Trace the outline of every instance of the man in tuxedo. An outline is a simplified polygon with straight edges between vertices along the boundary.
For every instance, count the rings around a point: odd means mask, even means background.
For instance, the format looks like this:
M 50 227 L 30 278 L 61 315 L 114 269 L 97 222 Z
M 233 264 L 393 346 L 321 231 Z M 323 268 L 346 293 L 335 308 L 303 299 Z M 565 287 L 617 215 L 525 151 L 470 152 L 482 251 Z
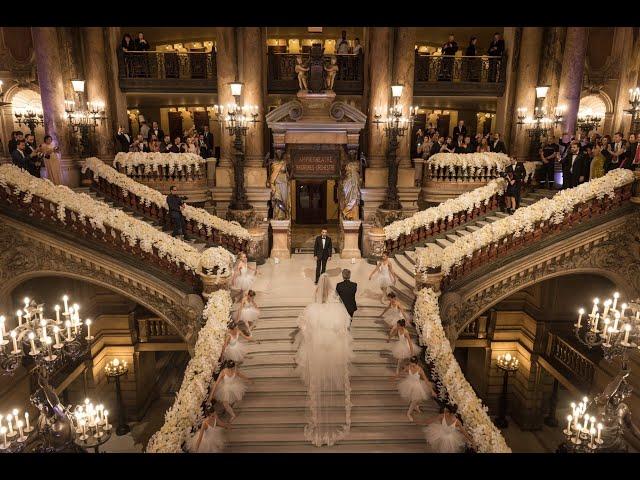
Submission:
M 504 143 L 500 138 L 500 134 L 495 132 L 493 141 L 490 144 L 490 149 L 492 152 L 501 153 L 507 153 L 506 147 Z
M 155 135 L 157 139 L 161 140 L 165 137 L 163 130 L 159 129 L 158 122 L 154 121 L 152 123 L 152 128 L 149 130 L 148 135 L 148 140 L 151 141 L 152 134 L 153 135 Z
M 459 120 L 458 125 L 455 126 L 453 130 L 453 138 L 456 139 L 460 136 L 465 137 L 467 133 L 467 129 L 465 125 L 464 124 L 464 120 Z
M 170 153 L 180 153 L 181 149 L 180 147 L 181 143 L 181 137 L 177 137 L 174 139 L 174 143 L 166 150 Z
M 335 288 L 337 293 L 350 316 L 352 317 L 357 309 L 355 297 L 357 289 L 357 284 L 350 281 L 351 272 L 347 269 L 342 270 L 343 281 L 337 284 Z
M 441 149 L 444 142 L 444 137 L 438 135 L 440 134 L 436 133 L 434 135 L 434 142 L 429 152 L 429 156 L 432 156 L 440 152 Z
M 165 135 L 162 140 L 160 144 L 160 153 L 168 153 L 171 146 L 171 142 L 170 137 L 169 135 Z
M 611 164 L 613 168 L 618 168 L 625 165 L 627 145 L 626 141 L 625 141 L 621 132 L 614 133 L 613 144 L 611 150 L 612 155 Z
M 16 149 L 11 152 L 12 163 L 18 167 L 26 170 L 28 165 L 28 161 L 25 152 L 24 153 L 25 147 L 25 140 L 23 139 L 18 141 L 16 145 Z
M 11 154 L 16 150 L 18 142 L 23 139 L 23 132 L 19 131 L 14 131 L 12 134 L 12 138 L 8 143 L 8 149 L 10 154 Z
M 116 147 L 118 152 L 129 152 L 130 147 L 132 142 L 132 140 L 129 134 L 125 132 L 124 128 L 121 126 L 118 127 L 118 132 L 116 135 Z
M 505 47 L 505 43 L 502 38 L 501 34 L 496 32 L 490 45 L 488 49 L 487 54 L 491 57 L 502 57 L 504 53 Z M 490 58 L 489 63 L 488 82 L 494 82 L 498 81 L 498 68 L 501 61 L 502 63 L 502 58 Z
M 25 148 L 24 152 L 27 158 L 27 169 L 31 175 L 32 175 L 40 179 L 41 175 L 40 171 L 42 166 L 42 159 L 38 155 L 37 151 L 37 146 L 35 142 L 35 138 L 33 134 L 30 133 L 26 135 Z
M 578 142 L 574 141 L 570 144 L 569 150 L 562 160 L 563 178 L 563 189 L 575 187 L 584 182 L 586 178 L 585 168 L 587 163 L 583 153 L 580 152 L 580 146 Z
M 450 34 L 446 43 L 442 47 L 442 54 L 444 57 L 441 64 L 441 71 L 438 80 L 443 81 L 451 81 L 453 73 L 454 57 L 458 49 L 458 45 L 453 34 Z
M 214 142 L 213 134 L 211 133 L 208 125 L 204 125 L 203 128 L 203 138 L 206 145 L 207 151 L 207 157 L 213 156 Z
M 332 243 L 331 238 L 327 236 L 327 228 L 322 228 L 320 236 L 316 237 L 314 247 L 314 258 L 316 261 L 316 267 L 315 284 L 317 284 L 321 274 L 325 273 L 327 260 L 331 259 L 332 253 Z

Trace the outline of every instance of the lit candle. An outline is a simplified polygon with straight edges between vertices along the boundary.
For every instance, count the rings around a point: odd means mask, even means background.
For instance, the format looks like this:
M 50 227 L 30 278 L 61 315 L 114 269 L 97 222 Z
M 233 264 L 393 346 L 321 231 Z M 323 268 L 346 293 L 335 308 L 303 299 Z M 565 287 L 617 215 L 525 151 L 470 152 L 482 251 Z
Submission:
M 611 299 L 607 299 L 604 303 L 604 310 L 603 317 L 606 317 L 607 315 L 612 302 Z
M 592 310 L 591 315 L 594 316 L 598 310 L 599 299 L 597 298 L 595 298 L 594 301 L 594 305 Z
M 67 339 L 65 340 L 69 341 L 72 339 L 71 332 L 71 323 L 68 319 L 65 323 L 65 324 L 67 331 Z
M 105 425 L 104 429 L 107 430 L 111 429 L 110 428 L 110 426 L 108 422 L 108 414 L 109 414 L 108 410 L 104 410 L 104 417 Z
M 9 431 L 9 436 L 11 437 L 14 435 L 11 421 L 13 418 L 11 414 L 8 414 L 7 416 L 7 420 Z
M 11 337 L 13 342 L 13 352 L 11 353 L 17 353 L 19 352 L 17 344 L 17 334 L 15 330 L 12 330 L 10 334 Z
M 601 433 L 603 426 L 601 423 L 598 423 L 597 428 L 597 441 L 599 442 L 601 439 Z
M 582 428 L 585 430 L 587 429 L 588 422 L 590 417 L 589 414 L 585 414 L 584 417 L 584 423 Z
M 89 319 L 87 319 L 85 323 L 87 326 L 87 340 L 90 340 L 91 338 L 90 330 L 91 320 Z
M 19 433 L 19 438 L 22 439 L 24 437 L 22 428 L 23 424 L 22 421 L 17 421 L 17 425 Z
M 619 293 L 617 292 L 616 291 L 613 295 L 614 299 L 612 308 L 615 310 L 617 305 L 617 302 L 619 297 Z
M 64 305 L 65 311 L 64 313 L 67 314 L 69 313 L 68 308 L 68 298 L 70 298 L 66 295 L 64 295 L 63 298 Z
M 8 448 L 7 441 L 7 428 L 3 426 L 0 429 L 0 433 L 2 433 L 4 442 L 4 449 L 6 449 Z
M 599 313 L 596 313 L 596 315 L 592 323 L 592 332 L 596 332 L 597 334 L 597 328 L 599 320 Z
M 628 345 L 629 335 L 631 329 L 631 325 L 629 324 L 625 324 L 624 326 L 625 334 L 624 339 L 622 343 Z
M 620 313 L 616 311 L 614 323 L 612 331 L 615 333 L 619 332 L 618 331 L 618 323 L 620 319 Z
M 29 415 L 28 412 L 25 412 L 25 419 L 26 427 L 26 431 L 30 431 Z
M 43 321 L 43 309 L 41 306 L 38 310 L 38 314 L 41 322 Z
M 593 430 L 594 428 L 595 423 L 596 419 L 595 416 L 591 416 L 590 418 L 591 424 L 590 430 Z
M 581 327 L 581 323 L 582 317 L 584 313 L 585 312 L 583 308 L 580 308 L 578 313 L 579 313 L 577 325 L 577 328 L 579 328 Z
M 568 422 L 567 427 L 567 431 L 570 435 L 571 429 L 571 422 L 573 418 L 573 416 L 572 415 L 568 415 L 567 418 Z
M 31 348 L 31 353 L 32 355 L 36 355 L 38 353 L 36 349 L 34 341 L 35 337 L 34 333 L 32 332 L 29 333 L 29 337 Z
M 41 320 L 40 323 L 41 328 L 40 337 L 42 343 L 44 343 L 47 335 L 46 334 L 46 322 L 45 320 Z
M 30 301 L 29 297 L 25 297 L 23 300 L 25 305 L 25 309 L 29 307 Z
M 22 310 L 18 310 L 16 313 L 16 314 L 18 317 L 19 326 L 23 325 L 22 324 L 22 317 L 23 313 Z
M 56 326 L 55 325 L 53 329 L 55 338 L 55 343 L 56 345 L 60 345 L 59 336 L 59 328 Z
M 596 432 L 595 428 L 591 428 L 589 431 L 590 435 L 590 443 L 592 446 L 593 442 L 594 435 Z
M 2 315 L 0 315 L 0 320 L 1 338 L 2 336 L 1 340 L 3 340 L 5 335 L 6 335 L 5 324 L 5 317 Z
M 55 305 L 54 309 L 56 313 L 56 322 L 59 323 L 60 321 L 60 307 L 59 305 Z
M 604 324 L 602 336 L 605 337 L 607 336 L 607 332 L 609 327 L 609 323 L 610 323 L 609 317 L 606 317 L 604 320 Z

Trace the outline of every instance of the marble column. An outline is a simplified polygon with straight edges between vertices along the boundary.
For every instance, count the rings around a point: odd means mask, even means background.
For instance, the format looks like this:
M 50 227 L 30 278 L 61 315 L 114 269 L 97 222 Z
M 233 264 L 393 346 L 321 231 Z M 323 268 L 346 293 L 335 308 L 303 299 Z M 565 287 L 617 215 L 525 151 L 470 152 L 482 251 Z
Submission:
M 399 84 L 404 86 L 399 102 L 404 108 L 405 115 L 409 115 L 409 109 L 413 102 L 414 71 L 415 63 L 416 28 L 412 27 L 400 27 L 395 30 L 395 36 L 393 62 L 393 84 Z M 410 148 L 412 132 L 408 131 L 404 138 L 400 138 L 397 156 L 400 161 L 401 165 L 410 166 Z
M 128 125 L 127 102 L 126 96 L 121 90 L 119 84 L 119 70 L 117 52 L 120 46 L 122 34 L 120 27 L 105 27 L 104 31 L 107 59 L 106 63 L 109 80 L 109 88 L 110 94 L 108 99 L 110 106 L 110 118 L 111 126 L 113 133 L 117 132 L 119 126 L 124 127 L 125 131 L 128 131 Z
M 246 158 L 247 166 L 262 166 L 265 151 L 264 144 L 264 130 L 265 126 L 264 119 L 264 103 L 263 60 L 266 54 L 266 42 L 262 41 L 262 27 L 242 27 L 242 80 L 244 84 L 243 91 L 243 103 L 257 106 L 261 122 L 249 129 L 246 139 Z
M 554 107 L 558 105 L 559 85 L 562 69 L 563 55 L 562 56 L 563 45 L 566 33 L 566 27 L 546 27 L 544 31 L 540 62 L 540 68 L 538 78 L 538 85 L 547 85 L 549 88 L 545 102 L 547 106 Z
M 587 28 L 583 27 L 567 27 L 562 66 L 562 72 L 560 80 L 558 99 L 558 105 L 566 108 L 562 125 L 562 132 L 575 133 L 582 86 L 586 54 L 588 34 Z
M 112 109 L 110 99 L 109 77 L 107 73 L 107 53 L 103 31 L 103 27 L 84 27 L 82 31 L 85 79 L 85 94 L 87 102 L 102 102 L 105 106 L 105 119 L 97 126 L 93 135 L 96 156 L 106 162 L 111 163 L 115 153 L 114 137 L 115 133 L 112 122 Z
M 630 108 L 629 99 L 629 89 L 637 87 L 638 83 L 638 75 L 640 64 L 640 38 L 634 42 L 633 27 L 615 27 L 613 51 L 618 53 L 620 65 L 620 76 L 615 100 L 611 127 L 608 131 L 612 133 L 622 131 L 625 135 L 629 133 L 631 128 L 631 116 L 624 111 Z
M 59 147 L 61 156 L 59 177 L 64 184 L 74 186 L 79 183 L 79 174 L 73 170 L 73 162 L 70 152 L 70 133 L 65 112 L 65 99 L 64 80 L 56 30 L 54 27 L 32 27 L 32 35 L 35 51 L 38 76 L 44 119 L 45 134 L 51 135 L 54 143 Z
M 387 142 L 383 130 L 371 122 L 374 113 L 378 108 L 384 115 L 388 111 L 391 93 L 390 56 L 391 27 L 373 27 L 370 31 L 368 57 L 369 55 L 369 73 L 370 93 L 368 111 L 368 161 L 370 167 L 378 167 L 386 165 L 386 154 Z
M 529 116 L 533 113 L 536 98 L 535 89 L 538 79 L 539 63 L 543 34 L 543 28 L 537 27 L 523 27 L 519 52 L 515 98 L 512 113 L 512 121 L 514 125 L 509 152 L 519 158 L 527 158 L 529 154 L 530 142 L 526 129 L 522 126 L 517 126 L 517 107 L 527 107 Z
M 236 102 L 231 93 L 229 84 L 238 80 L 238 75 L 236 49 L 236 35 L 234 27 L 216 27 L 216 52 L 218 96 L 218 104 L 225 105 Z M 219 166 L 224 166 L 228 167 L 232 165 L 231 160 L 234 153 L 233 142 L 233 138 L 222 129 L 215 133 L 220 136 L 220 161 Z

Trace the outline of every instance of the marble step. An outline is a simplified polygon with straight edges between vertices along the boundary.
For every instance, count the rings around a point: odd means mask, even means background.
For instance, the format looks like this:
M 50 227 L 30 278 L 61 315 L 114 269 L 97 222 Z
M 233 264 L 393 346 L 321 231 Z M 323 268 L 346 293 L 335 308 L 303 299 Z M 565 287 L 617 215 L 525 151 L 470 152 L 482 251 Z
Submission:
M 286 378 L 299 378 L 295 371 L 294 364 L 272 365 L 267 365 L 261 364 L 259 365 L 252 365 L 242 366 L 242 372 L 250 378 L 259 377 L 271 377 L 275 379 Z M 351 378 L 356 377 L 388 377 L 395 374 L 395 365 L 387 364 L 352 365 L 350 369 Z
M 499 217 L 495 215 L 491 215 L 486 217 L 487 221 L 490 221 L 488 222 L 492 223 L 496 221 L 500 220 L 500 217 Z
M 275 367 L 295 367 L 295 360 L 297 348 L 293 348 L 290 352 L 278 350 L 273 350 L 260 353 L 256 352 L 248 353 L 241 364 L 244 372 L 247 368 L 256 367 L 262 368 Z M 356 354 L 351 364 L 353 368 L 382 366 L 395 366 L 396 360 L 392 357 L 390 349 L 390 342 L 387 349 L 381 348 L 379 350 L 367 351 L 358 351 L 354 349 Z
M 272 392 L 254 392 L 250 389 L 245 395 L 242 400 L 238 405 L 245 411 L 257 411 L 276 408 L 280 409 L 299 408 L 306 408 L 307 393 L 306 389 L 296 392 L 282 392 L 278 391 Z M 406 409 L 409 403 L 402 399 L 396 390 L 378 391 L 372 391 L 368 390 L 362 392 L 352 385 L 351 396 L 351 400 L 353 407 L 359 409 L 387 407 L 392 408 L 402 408 Z M 394 381 L 389 381 L 393 386 L 397 383 Z M 341 393 L 335 393 L 339 396 L 344 395 Z
M 289 378 L 284 377 L 276 379 L 269 377 L 256 377 L 245 397 L 251 395 L 269 395 L 274 394 L 281 395 L 285 394 L 300 395 L 306 395 L 306 387 L 299 377 Z M 397 388 L 395 382 L 390 381 L 388 377 L 371 376 L 367 377 L 351 378 L 351 383 L 352 391 L 356 391 L 362 394 L 371 393 L 378 393 L 385 394 L 393 392 L 397 394 Z
M 436 239 L 436 244 L 442 248 L 446 248 L 452 245 L 452 242 L 449 241 L 444 239 Z
M 490 224 L 491 222 L 486 221 L 482 220 L 483 221 L 479 221 L 475 222 L 477 226 L 482 227 L 483 227 Z
M 466 228 L 468 232 L 472 233 L 480 229 L 482 227 L 475 225 L 467 225 Z
M 460 238 L 456 235 L 452 234 L 447 234 L 446 237 L 447 240 L 452 243 L 454 243 Z
M 419 440 L 405 441 L 397 443 L 382 443 L 378 445 L 366 443 L 362 444 L 351 444 L 345 445 L 341 443 L 330 447 L 324 446 L 321 448 L 316 447 L 311 444 L 289 445 L 285 447 L 278 445 L 233 445 L 226 448 L 224 452 L 233 453 L 304 453 L 310 454 L 313 453 L 319 454 L 336 453 L 350 453 L 354 454 L 363 453 L 367 454 L 378 453 L 429 453 L 429 448 L 423 439 Z
M 467 235 L 471 234 L 471 232 L 465 228 L 466 229 L 459 229 L 455 231 L 455 234 L 461 237 L 467 236 Z

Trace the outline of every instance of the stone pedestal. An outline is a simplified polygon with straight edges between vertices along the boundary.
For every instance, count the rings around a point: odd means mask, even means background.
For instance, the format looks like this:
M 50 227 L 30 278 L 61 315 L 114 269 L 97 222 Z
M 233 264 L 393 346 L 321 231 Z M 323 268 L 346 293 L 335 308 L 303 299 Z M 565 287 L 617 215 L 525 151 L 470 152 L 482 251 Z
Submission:
M 425 159 L 421 158 L 414 158 L 413 161 L 415 168 L 414 185 L 417 187 L 421 187 L 423 182 Z
M 291 220 L 271 220 L 270 222 L 272 230 L 272 248 L 270 257 L 282 259 L 291 257 Z
M 265 229 L 255 227 L 257 228 L 250 228 L 249 231 L 251 238 L 249 243 L 247 255 L 250 261 L 255 261 L 259 265 L 264 264 L 268 253 L 266 252 L 267 244 L 266 240 L 267 238 Z
M 382 258 L 382 254 L 385 250 L 385 234 L 383 229 L 379 227 L 374 227 L 369 230 L 366 240 L 365 238 L 365 245 L 366 249 L 365 254 L 369 262 L 374 264 Z
M 216 174 L 216 166 L 217 160 L 214 158 L 208 158 L 206 160 L 207 182 L 207 186 L 211 187 L 215 186 Z
M 403 218 L 403 210 L 386 209 L 379 207 L 376 213 L 376 222 L 378 226 L 382 227 L 387 225 L 395 221 Z
M 231 272 L 227 272 L 227 275 L 211 275 L 200 273 L 199 274 L 202 280 L 203 288 L 202 294 L 206 301 L 210 295 L 210 294 L 221 289 L 230 289 Z
M 435 292 L 439 292 L 443 275 L 440 269 L 436 269 L 430 270 L 425 273 L 416 271 L 415 280 L 415 293 L 419 292 L 422 288 L 431 288 Z
M 343 242 L 342 248 L 339 256 L 344 259 L 361 258 L 361 253 L 359 247 L 359 234 L 362 222 L 359 220 L 342 220 L 341 218 L 340 222 L 342 234 Z
M 226 215 L 226 219 L 230 221 L 236 221 L 241 225 L 246 228 L 251 228 L 256 226 L 256 220 L 255 213 L 254 209 L 236 210 L 229 208 Z

